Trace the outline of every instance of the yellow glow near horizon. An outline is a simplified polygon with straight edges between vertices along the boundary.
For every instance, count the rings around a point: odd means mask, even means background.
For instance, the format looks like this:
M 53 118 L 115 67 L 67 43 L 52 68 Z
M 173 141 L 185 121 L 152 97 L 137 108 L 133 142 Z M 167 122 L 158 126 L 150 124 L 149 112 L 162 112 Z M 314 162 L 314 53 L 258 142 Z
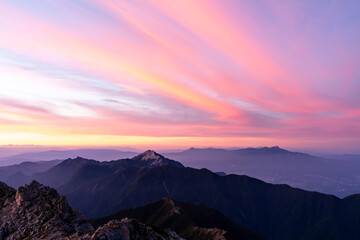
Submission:
M 21 1 L 0 1 L 0 144 L 64 146 L 139 146 L 159 148 L 210 147 L 231 147 L 266 146 L 339 148 L 359 150 L 360 141 L 359 78 L 360 74 L 358 36 L 360 19 L 350 5 L 342 6 L 343 14 L 337 15 L 329 8 L 321 8 L 324 21 L 320 21 L 317 12 L 304 10 L 289 0 L 281 4 L 270 2 L 265 14 L 248 14 L 259 13 L 258 5 L 248 1 L 214 1 L 210 3 L 198 1 L 148 1 L 144 4 L 128 1 L 95 0 L 78 4 L 73 1 L 66 0 L 55 4 L 49 0 L 35 6 Z M 307 26 L 306 31 L 298 31 L 309 18 L 313 24 Z M 306 6 L 312 8 L 321 3 L 309 2 Z M 332 20 L 334 16 L 338 21 L 335 27 Z

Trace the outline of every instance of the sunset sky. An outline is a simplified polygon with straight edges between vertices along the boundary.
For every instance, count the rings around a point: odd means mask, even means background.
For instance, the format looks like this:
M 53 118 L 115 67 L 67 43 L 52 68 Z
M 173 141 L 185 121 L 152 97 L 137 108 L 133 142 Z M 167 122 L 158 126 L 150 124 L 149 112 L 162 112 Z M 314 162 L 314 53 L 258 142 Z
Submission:
M 2 0 L 0 4 L 0 145 L 91 146 L 128 146 L 159 149 L 209 146 L 218 147 L 279 146 L 292 149 L 336 149 L 342 152 L 360 152 L 360 1 L 321 1 L 256 0 L 252 1 L 209 0 L 199 1 L 175 0 L 124 1 L 102 0 L 32 0 Z

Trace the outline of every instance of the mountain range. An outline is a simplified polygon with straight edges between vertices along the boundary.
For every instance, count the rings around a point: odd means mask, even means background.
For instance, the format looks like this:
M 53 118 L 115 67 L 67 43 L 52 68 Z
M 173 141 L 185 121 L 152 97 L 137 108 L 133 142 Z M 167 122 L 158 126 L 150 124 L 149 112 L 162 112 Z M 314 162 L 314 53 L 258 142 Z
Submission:
M 163 154 L 168 158 L 176 160 L 186 166 L 196 168 L 206 168 L 214 172 L 222 172 L 226 174 L 232 174 L 247 175 L 270 183 L 279 184 L 287 184 L 291 186 L 311 191 L 316 191 L 335 195 L 339 197 L 345 197 L 352 194 L 360 192 L 360 173 L 356 170 L 360 168 L 360 160 L 359 155 L 354 154 L 350 155 L 323 155 L 320 157 L 304 153 L 287 151 L 278 147 L 262 147 L 258 148 L 230 149 L 202 148 L 191 148 L 187 150 L 178 152 L 167 152 Z M 0 164 L 6 165 L 28 161 L 35 162 L 56 159 L 61 161 L 78 157 L 100 161 L 110 161 L 116 159 L 122 159 L 131 158 L 137 154 L 136 152 L 107 149 L 81 149 L 77 150 L 63 150 L 26 153 L 5 158 L 0 158 Z M 23 172 L 23 168 L 16 171 L 2 171 L 4 167 L 0 167 L 0 180 L 4 181 L 13 187 L 17 187 L 34 179 L 33 173 L 41 173 L 45 171 L 42 167 L 39 170 L 32 173 Z
M 7 166 L 0 167 L 0 181 L 6 182 L 9 185 L 16 188 L 24 184 L 29 183 L 34 179 L 33 174 L 46 171 L 62 162 L 62 160 L 53 160 L 51 161 L 26 162 L 23 162 L 19 164 L 18 164 Z
M 111 149 L 76 149 L 74 150 L 54 150 L 39 152 L 35 152 L 23 153 L 11 156 L 4 157 L 0 158 L 0 166 L 4 166 L 22 163 L 23 162 L 35 162 L 39 161 L 60 160 L 64 160 L 70 158 L 75 158 L 79 156 L 90 159 L 95 159 L 101 161 L 108 161 L 116 159 L 127 158 L 134 156 L 138 153 L 137 152 L 129 151 L 123 151 Z
M 179 167 L 167 164 L 153 167 L 143 167 L 133 166 L 96 177 L 92 177 L 93 173 L 98 172 L 97 167 L 89 166 L 83 168 L 63 186 L 59 188 L 60 192 L 68 197 L 70 204 L 79 209 L 88 217 L 98 217 L 107 215 L 126 208 L 141 206 L 165 197 L 170 197 L 180 201 L 194 203 L 202 203 L 206 206 L 217 210 L 236 223 L 249 228 L 269 239 L 327 239 L 333 236 L 354 239 L 360 237 L 358 227 L 360 225 L 358 212 L 360 209 L 358 203 L 360 196 L 355 195 L 342 199 L 329 195 L 293 188 L 287 185 L 274 185 L 246 176 L 234 175 L 220 176 L 206 169 L 198 169 Z
M 228 174 L 232 174 L 247 175 L 270 183 L 281 184 L 287 184 L 295 187 L 312 191 L 322 192 L 335 195 L 339 197 L 345 197 L 352 194 L 360 192 L 360 174 L 358 170 L 360 167 L 360 158 L 354 158 L 358 155 L 342 155 L 335 158 L 324 158 L 298 152 L 292 152 L 276 147 L 247 148 L 230 150 L 226 149 L 206 148 L 191 148 L 181 152 L 167 153 L 166 156 L 182 163 L 187 166 L 195 168 L 206 168 L 215 172 L 224 172 Z
M 196 234 L 185 229 L 193 228 L 216 228 L 215 232 L 206 232 L 218 236 L 240 236 L 234 233 L 232 226 L 239 226 L 267 239 L 360 239 L 360 195 L 352 195 L 342 199 L 335 196 L 316 192 L 311 192 L 291 187 L 285 184 L 271 184 L 248 176 L 231 174 L 215 173 L 207 169 L 198 169 L 187 167 L 180 163 L 150 150 L 132 158 L 101 162 L 79 157 L 65 160 L 41 173 L 34 173 L 32 176 L 45 185 L 55 186 L 61 194 L 66 196 L 71 206 L 79 210 L 89 218 L 105 219 L 114 218 L 118 219 L 125 214 L 135 217 L 149 224 L 156 224 L 160 227 L 166 227 L 165 221 L 155 221 L 156 211 L 153 217 L 147 213 L 157 205 L 162 209 L 169 209 L 169 203 L 159 200 L 164 198 L 169 199 L 177 206 L 185 211 L 186 215 L 174 219 L 192 219 L 192 225 L 172 226 L 182 234 Z M 299 157 L 289 159 L 299 161 L 305 156 L 301 153 L 294 153 L 278 148 L 266 148 L 262 149 L 246 149 L 241 153 L 250 156 L 262 154 L 276 156 L 272 159 L 279 160 L 283 155 Z M 208 223 L 205 219 L 210 219 L 215 215 L 223 221 Z M 305 155 L 307 158 L 303 161 L 321 161 L 323 159 Z M 203 217 L 194 220 L 194 215 L 187 214 L 192 211 Z M 164 211 L 161 215 L 164 219 L 169 219 L 168 211 Z M 204 237 L 204 232 L 199 231 L 197 236 Z

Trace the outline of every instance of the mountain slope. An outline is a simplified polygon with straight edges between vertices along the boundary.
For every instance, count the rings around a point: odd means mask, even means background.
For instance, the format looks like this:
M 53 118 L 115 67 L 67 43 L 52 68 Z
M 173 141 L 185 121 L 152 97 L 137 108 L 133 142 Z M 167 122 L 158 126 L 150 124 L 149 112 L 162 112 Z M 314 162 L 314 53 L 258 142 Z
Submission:
M 341 225 L 341 221 L 347 222 L 351 221 L 355 224 L 360 225 L 359 218 L 352 213 L 348 200 L 342 200 L 334 196 L 301 190 L 285 185 L 272 185 L 250 177 L 235 175 L 220 176 L 205 169 L 179 168 L 169 165 L 155 167 L 139 167 L 133 166 L 98 179 L 75 189 L 71 187 L 77 181 L 70 181 L 59 190 L 67 196 L 71 205 L 79 209 L 89 217 L 98 217 L 107 215 L 126 208 L 141 206 L 165 197 L 171 197 L 179 201 L 194 203 L 202 203 L 219 211 L 236 223 L 249 228 L 270 239 L 300 239 L 308 233 L 320 232 L 316 229 L 329 229 L 336 232 L 327 231 L 333 236 L 345 236 L 353 240 L 360 230 L 349 229 Z M 315 239 L 311 233 L 306 239 Z
M 125 218 L 120 221 L 118 220 L 112 220 L 103 226 L 98 228 L 97 230 L 83 235 L 82 234 L 78 234 L 71 236 L 69 240 L 77 239 L 78 240 L 185 240 L 178 236 L 175 232 L 167 231 L 144 224 L 135 219 L 131 219 Z
M 24 184 L 28 184 L 35 178 L 31 176 L 35 173 L 46 171 L 52 167 L 60 163 L 61 163 L 62 160 L 53 160 L 51 161 L 28 162 L 24 162 L 20 164 L 13 165 L 2 167 L 0 167 L 0 181 L 3 181 L 10 186 L 16 188 Z
M 22 185 L 30 183 L 33 180 L 32 177 L 24 175 L 22 172 L 17 172 L 12 175 L 6 178 L 4 182 L 10 186 L 16 188 Z
M 262 238 L 248 229 L 233 223 L 227 218 L 216 210 L 208 208 L 202 204 L 195 205 L 188 203 L 179 202 L 170 198 L 166 198 L 142 207 L 126 209 L 103 218 L 89 220 L 91 224 L 95 227 L 102 225 L 112 219 L 122 219 L 126 217 L 135 218 L 149 224 L 155 225 L 161 228 L 174 230 L 176 232 L 182 237 L 186 239 L 195 239 L 200 240 L 215 239 L 240 239 L 244 240 L 251 239 L 262 239 Z
M 12 175 L 18 172 L 20 172 L 27 176 L 31 176 L 33 174 L 38 172 L 42 172 L 46 171 L 52 167 L 58 165 L 63 160 L 53 160 L 51 161 L 47 161 L 29 162 L 25 162 L 18 164 L 1 167 L 0 168 L 0 180 L 3 180 Z
M 69 183 L 64 186 L 60 187 L 60 191 L 68 192 L 69 191 L 75 191 L 83 186 L 98 180 L 112 175 L 127 168 L 132 166 L 143 167 L 154 167 L 159 166 L 170 165 L 179 168 L 185 168 L 181 163 L 168 159 L 157 153 L 151 150 L 149 150 L 141 154 L 130 159 L 123 159 L 107 162 L 96 162 L 96 164 L 86 164 L 81 166 L 77 172 L 72 171 L 71 178 L 67 179 Z M 69 189 L 66 188 L 69 187 Z
M 50 186 L 56 188 L 62 185 L 68 181 L 78 170 L 85 166 L 92 165 L 98 165 L 99 163 L 98 161 L 81 158 L 82 157 L 78 157 L 74 159 L 68 159 L 63 161 L 59 164 L 55 166 L 44 172 L 38 173 L 33 174 L 33 178 L 45 185 Z

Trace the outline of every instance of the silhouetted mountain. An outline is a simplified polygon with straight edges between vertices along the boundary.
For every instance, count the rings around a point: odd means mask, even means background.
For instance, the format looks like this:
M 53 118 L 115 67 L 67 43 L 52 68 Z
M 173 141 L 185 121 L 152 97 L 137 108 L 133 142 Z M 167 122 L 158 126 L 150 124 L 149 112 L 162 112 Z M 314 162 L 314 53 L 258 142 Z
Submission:
M 122 151 L 110 149 L 78 149 L 74 150 L 55 150 L 40 152 L 35 152 L 19 154 L 13 156 L 0 158 L 0 166 L 3 166 L 17 164 L 27 161 L 35 162 L 38 161 L 45 161 L 57 159 L 64 160 L 64 159 L 75 158 L 78 156 L 89 159 L 94 159 L 100 161 L 108 161 L 116 159 L 129 158 L 134 156 L 138 153 L 129 151 Z
M 6 178 L 5 182 L 10 186 L 16 188 L 17 188 L 22 185 L 30 183 L 33 180 L 32 177 L 24 175 L 23 173 L 18 171 L 12 175 Z
M 54 160 L 52 161 L 29 162 L 24 162 L 20 164 L 13 165 L 2 167 L 0 167 L 0 181 L 4 181 L 4 182 L 12 187 L 16 188 L 24 184 L 27 184 L 31 182 L 34 178 L 32 177 L 33 173 L 45 171 L 61 162 L 61 160 Z
M 100 162 L 93 160 L 86 159 L 79 157 L 78 157 L 74 159 L 67 159 L 63 161 L 59 164 L 55 166 L 44 172 L 38 173 L 33 174 L 34 179 L 35 179 L 45 185 L 50 186 L 56 188 L 62 185 L 68 181 L 78 170 L 85 166 L 90 165 L 96 165 L 100 164 Z
M 79 209 L 89 217 L 96 217 L 105 216 L 125 208 L 141 206 L 165 197 L 171 197 L 179 201 L 194 203 L 203 203 L 208 207 L 216 209 L 236 223 L 249 228 L 270 239 L 319 239 L 312 236 L 320 236 L 324 239 L 358 239 L 360 230 L 355 229 L 360 224 L 358 199 L 360 196 L 353 196 L 342 200 L 334 196 L 314 192 L 310 192 L 294 188 L 287 185 L 274 185 L 246 176 L 233 175 L 221 176 L 205 169 L 180 168 L 168 164 L 156 167 L 140 167 L 136 165 L 110 172 L 100 170 L 101 174 L 95 176 L 93 182 L 91 173 L 97 172 L 97 166 L 86 166 L 92 168 L 91 171 L 80 170 L 81 174 L 73 178 L 58 190 L 68 197 L 70 204 Z M 348 225 L 342 225 L 344 221 Z
M 30 176 L 34 173 L 41 172 L 43 172 L 58 164 L 62 162 L 62 160 L 53 160 L 51 161 L 28 162 L 24 162 L 20 164 L 11 165 L 7 166 L 0 167 L 0 180 L 1 180 L 5 179 L 11 175 L 15 174 L 16 172 L 20 172 L 24 174 L 25 175 Z
M 220 176 L 227 176 L 227 174 L 223 172 L 214 172 Z
M 192 148 L 182 152 L 170 153 L 164 154 L 170 158 L 181 162 L 187 166 L 197 168 L 206 168 L 216 172 L 223 172 L 235 174 L 247 175 L 253 177 L 272 183 L 281 184 L 285 183 L 292 186 L 308 190 L 328 193 L 343 197 L 360 192 L 360 176 L 357 170 L 360 168 L 360 161 L 349 161 L 322 158 L 303 153 L 287 151 L 276 146 L 276 147 L 249 148 L 232 150 L 209 148 L 200 149 Z
M 114 240 L 128 239 L 139 240 L 182 240 L 173 232 L 166 232 L 158 228 L 154 228 L 144 224 L 136 220 L 131 220 L 127 219 L 110 221 L 103 226 L 99 227 L 95 230 L 93 228 L 77 210 L 71 208 L 68 204 L 65 197 L 59 196 L 55 190 L 33 181 L 30 185 L 25 185 L 21 187 L 16 191 L 0 181 L 0 240 L 7 240 L 28 239 L 69 240 L 97 240 L 101 239 Z
M 163 229 L 170 229 L 176 232 L 182 237 L 189 240 L 194 239 L 200 240 L 217 239 L 237 239 L 241 240 L 254 239 L 262 239 L 261 237 L 247 228 L 238 225 L 232 222 L 222 214 L 201 204 L 194 205 L 194 204 L 179 202 L 170 198 L 166 198 L 142 207 L 126 209 L 103 218 L 88 220 L 95 228 L 102 225 L 113 219 L 122 219 L 126 217 L 135 218 L 140 220 L 148 224 L 155 225 Z
M 348 160 L 352 161 L 350 160 L 360 161 L 360 154 L 344 154 L 340 155 L 328 154 L 322 154 L 321 157 L 333 159 L 342 160 L 344 163 L 344 159 L 346 161 Z
M 184 168 L 184 166 L 180 163 L 166 158 L 158 154 L 151 150 L 149 150 L 131 159 L 123 159 L 106 162 L 108 161 L 101 162 L 78 157 L 74 159 L 68 159 L 53 167 L 47 171 L 42 173 L 37 173 L 33 175 L 35 179 L 44 184 L 56 188 L 61 186 L 72 178 L 75 178 L 77 183 L 75 186 L 80 186 L 79 182 L 83 182 L 88 183 L 88 181 L 92 181 L 96 178 L 105 176 L 130 166 L 148 167 L 152 167 L 166 165 L 172 165 L 172 166 Z

